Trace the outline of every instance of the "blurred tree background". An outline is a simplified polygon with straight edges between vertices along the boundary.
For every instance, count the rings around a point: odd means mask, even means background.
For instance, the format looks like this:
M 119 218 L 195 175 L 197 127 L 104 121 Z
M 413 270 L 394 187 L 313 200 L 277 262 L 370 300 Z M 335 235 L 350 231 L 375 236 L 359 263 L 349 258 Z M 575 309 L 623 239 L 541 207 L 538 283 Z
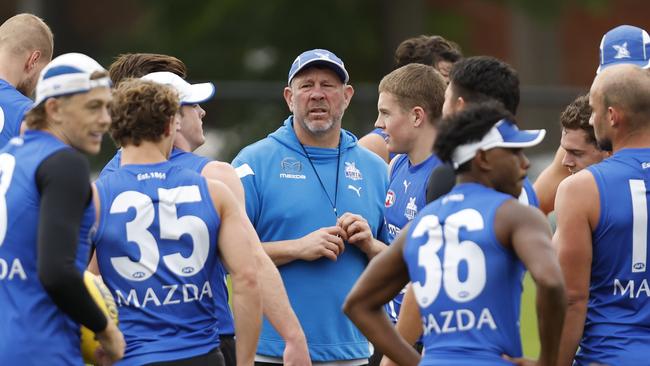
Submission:
M 73 51 L 86 53 L 108 67 L 118 54 L 132 52 L 148 52 L 174 55 L 188 64 L 190 81 L 213 81 L 217 86 L 216 98 L 203 106 L 207 111 L 204 127 L 208 140 L 198 153 L 229 162 L 242 147 L 260 139 L 276 129 L 289 114 L 282 96 L 289 67 L 297 55 L 309 48 L 328 48 L 344 60 L 356 92 L 343 121 L 344 127 L 360 136 L 371 130 L 376 116 L 377 82 L 392 69 L 392 55 L 397 45 L 406 38 L 422 34 L 437 34 L 458 42 L 466 55 L 490 55 L 503 59 L 519 71 L 522 95 L 518 118 L 526 128 L 546 128 L 548 132 L 545 142 L 531 151 L 531 178 L 535 177 L 552 157 L 560 138 L 559 114 L 572 99 L 588 90 L 598 64 L 598 47 L 603 33 L 620 24 L 631 24 L 650 30 L 647 0 L 376 0 L 293 1 L 289 0 L 123 0 L 101 1 L 69 0 L 1 0 L 0 5 L 0 21 L 20 12 L 31 12 L 44 18 L 55 34 L 55 55 Z M 532 288 L 528 278 L 521 317 L 525 353 L 532 357 L 538 353 Z M 92 158 L 93 169 L 99 170 L 116 150 L 108 137 L 101 156 Z
M 439 34 L 460 44 L 466 56 L 486 54 L 501 58 L 518 69 L 522 82 L 522 103 L 518 117 L 526 127 L 547 127 L 549 135 L 544 145 L 532 152 L 541 156 L 553 150 L 559 140 L 558 116 L 563 107 L 578 94 L 587 90 L 597 65 L 598 46 L 601 35 L 616 24 L 629 23 L 649 29 L 650 23 L 643 0 L 575 0 L 571 1 L 501 0 L 359 0 L 355 1 L 229 0 L 124 0 L 102 1 L 66 0 L 3 0 L 0 6 L 0 19 L 23 11 L 32 12 L 44 18 L 55 34 L 55 54 L 74 51 L 88 53 L 107 67 L 119 53 L 150 52 L 172 54 L 188 64 L 190 81 L 213 81 L 217 87 L 216 98 L 204 106 L 208 113 L 203 123 L 209 141 L 199 152 L 227 162 L 244 146 L 263 137 L 277 128 L 289 113 L 281 96 L 289 66 L 300 52 L 313 48 L 329 48 L 345 61 L 356 93 L 344 119 L 344 127 L 359 135 L 371 130 L 376 116 L 377 82 L 391 69 L 393 49 L 405 38 L 421 34 Z M 93 168 L 98 169 L 114 151 L 112 143 L 107 140 L 103 155 L 93 160 Z M 532 176 L 543 167 L 541 163 L 533 166 Z

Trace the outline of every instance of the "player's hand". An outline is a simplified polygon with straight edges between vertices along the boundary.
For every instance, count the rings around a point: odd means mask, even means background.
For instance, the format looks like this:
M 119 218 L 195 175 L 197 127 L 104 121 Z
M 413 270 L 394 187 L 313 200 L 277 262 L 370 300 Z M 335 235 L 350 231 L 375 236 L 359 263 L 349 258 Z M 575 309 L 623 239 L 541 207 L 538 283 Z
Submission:
M 286 340 L 285 347 L 283 355 L 283 361 L 284 365 L 291 366 L 310 366 L 312 365 L 310 356 L 308 348 L 304 335 L 298 339 L 293 340 Z
M 356 245 L 360 250 L 367 254 L 369 253 L 373 245 L 373 235 L 367 220 L 360 215 L 347 212 L 337 219 L 337 224 L 346 234 L 348 243 Z
M 502 354 L 502 358 L 518 366 L 538 366 L 539 364 L 537 360 L 533 360 L 521 357 L 519 358 L 515 357 L 511 357 L 507 355 L 504 354 L 503 356 Z
M 344 241 L 346 233 L 338 226 L 332 226 L 319 229 L 303 237 L 299 240 L 298 257 L 303 260 L 312 261 L 320 258 L 325 257 L 336 262 L 337 257 L 344 251 Z
M 109 320 L 106 328 L 104 331 L 96 333 L 96 340 L 100 343 L 100 347 L 95 351 L 96 360 L 99 360 L 101 366 L 111 365 L 124 357 L 125 346 L 125 342 L 122 334 L 113 321 Z

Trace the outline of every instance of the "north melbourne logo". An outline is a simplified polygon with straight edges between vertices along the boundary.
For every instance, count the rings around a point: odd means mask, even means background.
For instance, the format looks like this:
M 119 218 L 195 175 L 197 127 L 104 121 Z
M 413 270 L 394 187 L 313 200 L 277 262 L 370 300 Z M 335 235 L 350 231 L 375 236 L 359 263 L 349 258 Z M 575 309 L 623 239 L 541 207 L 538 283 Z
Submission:
M 414 219 L 417 214 L 418 210 L 418 208 L 415 202 L 416 197 L 409 197 L 409 201 L 407 205 L 405 210 L 404 215 L 409 221 Z
M 631 58 L 630 51 L 629 53 L 627 42 L 625 42 L 621 45 L 615 45 L 611 46 L 617 51 L 617 54 L 613 57 L 616 59 Z
M 354 181 L 361 180 L 363 179 L 362 175 L 359 169 L 356 168 L 355 163 L 356 162 L 345 162 L 345 177 Z

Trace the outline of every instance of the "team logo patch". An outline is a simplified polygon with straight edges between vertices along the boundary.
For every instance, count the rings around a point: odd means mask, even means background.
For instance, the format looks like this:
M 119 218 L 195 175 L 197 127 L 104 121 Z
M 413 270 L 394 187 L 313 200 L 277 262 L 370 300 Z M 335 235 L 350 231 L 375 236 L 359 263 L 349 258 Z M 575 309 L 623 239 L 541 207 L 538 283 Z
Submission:
M 303 174 L 301 174 L 302 168 L 302 163 L 298 160 L 292 157 L 287 157 L 282 160 L 280 164 L 281 168 L 280 178 L 295 179 L 306 179 L 306 176 Z
M 385 200 L 385 207 L 392 207 L 395 202 L 395 194 L 393 190 L 388 190 Z
M 622 43 L 624 44 L 619 45 L 615 45 L 611 46 L 617 51 L 617 54 L 613 57 L 616 59 L 631 58 L 630 51 L 629 53 L 627 42 Z
M 409 197 L 409 201 L 407 205 L 405 210 L 404 215 L 409 221 L 414 219 L 417 214 L 418 210 L 418 208 L 415 202 L 416 197 Z
M 345 174 L 346 178 L 350 179 L 355 181 L 363 179 L 362 175 L 359 169 L 356 168 L 355 163 L 356 162 L 345 162 Z

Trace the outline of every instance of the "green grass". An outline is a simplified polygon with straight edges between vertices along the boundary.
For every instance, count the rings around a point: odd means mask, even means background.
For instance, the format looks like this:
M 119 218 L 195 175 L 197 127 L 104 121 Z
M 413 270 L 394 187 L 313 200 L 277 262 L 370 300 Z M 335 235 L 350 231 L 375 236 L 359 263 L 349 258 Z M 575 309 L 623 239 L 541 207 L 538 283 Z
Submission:
M 520 319 L 521 333 L 523 352 L 526 357 L 537 358 L 540 350 L 538 332 L 536 310 L 535 306 L 536 290 L 535 284 L 529 274 L 527 273 L 524 280 L 524 288 L 522 296 L 522 301 Z

